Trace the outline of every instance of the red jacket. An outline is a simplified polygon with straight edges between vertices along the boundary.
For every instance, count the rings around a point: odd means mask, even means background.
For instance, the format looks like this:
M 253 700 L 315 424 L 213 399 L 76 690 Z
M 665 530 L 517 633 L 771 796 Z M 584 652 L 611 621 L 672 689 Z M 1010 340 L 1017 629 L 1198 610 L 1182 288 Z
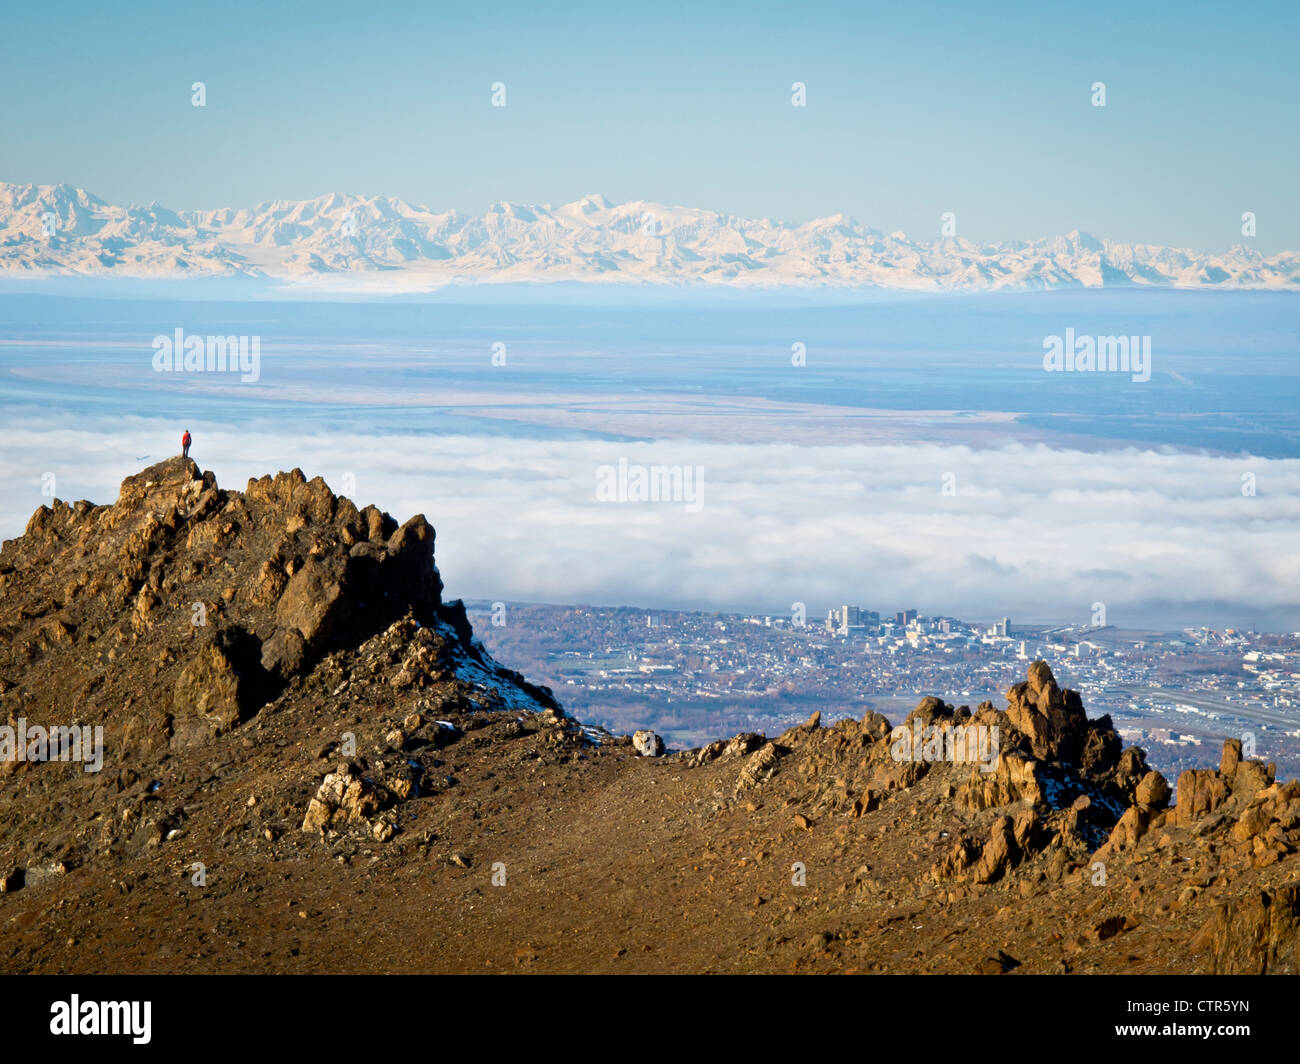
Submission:
M 182 445 L 185 446 L 189 445 L 191 442 L 191 437 L 187 430 L 182 437 Z

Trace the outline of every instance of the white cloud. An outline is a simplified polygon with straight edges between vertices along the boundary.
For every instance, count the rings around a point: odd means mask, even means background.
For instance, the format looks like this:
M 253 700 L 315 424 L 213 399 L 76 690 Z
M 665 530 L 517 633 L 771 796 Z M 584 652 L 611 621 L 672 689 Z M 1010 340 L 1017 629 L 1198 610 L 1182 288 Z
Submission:
M 843 600 L 890 611 L 906 606 L 975 619 L 1006 615 L 1031 620 L 1088 620 L 1093 602 L 1105 601 L 1112 624 L 1148 624 L 1153 617 L 1300 628 L 1300 460 L 1238 459 L 1132 450 L 1096 454 L 1017 445 L 982 451 L 943 445 L 854 446 L 734 445 L 680 441 L 641 444 L 460 436 L 278 432 L 272 429 L 205 431 L 195 426 L 194 457 L 227 488 L 243 488 L 248 478 L 297 466 L 339 489 L 345 472 L 355 475 L 357 504 L 375 502 L 400 520 L 422 510 L 438 530 L 438 561 L 450 596 L 756 610 L 778 615 L 805 601 L 811 615 Z M 27 414 L 9 424 L 0 443 L 0 534 L 17 535 L 40 503 L 41 473 L 55 472 L 59 498 L 111 502 L 123 477 L 169 454 L 182 426 L 142 418 L 90 424 L 63 418 L 39 424 Z M 596 468 L 624 458 L 631 463 L 701 466 L 704 471 L 703 508 L 692 514 L 681 504 L 596 502 Z M 1242 495 L 1242 474 L 1255 474 L 1257 496 Z M 955 496 L 941 494 L 945 473 L 954 474 Z

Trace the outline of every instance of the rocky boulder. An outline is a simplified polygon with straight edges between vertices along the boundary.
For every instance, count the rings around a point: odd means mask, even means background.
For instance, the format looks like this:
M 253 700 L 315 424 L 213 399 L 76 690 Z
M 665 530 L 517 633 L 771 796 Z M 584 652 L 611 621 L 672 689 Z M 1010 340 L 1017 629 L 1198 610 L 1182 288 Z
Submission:
M 308 650 L 317 650 L 343 624 L 351 609 L 348 566 L 345 558 L 335 555 L 323 558 L 313 557 L 291 577 L 276 607 L 276 622 L 280 628 L 297 630 Z
M 687 764 L 692 767 L 698 767 L 716 760 L 727 760 L 747 755 L 762 746 L 767 741 L 762 733 L 741 733 L 727 740 L 718 740 L 709 744 L 688 756 Z
M 1089 723 L 1077 691 L 1060 691 L 1048 664 L 1040 660 L 1029 665 L 1027 681 L 1013 685 L 1007 692 L 1008 707 L 1006 713 L 1011 724 L 1028 739 L 1034 756 L 1040 759 L 1059 760 L 1074 765 L 1079 763 L 1086 744 Z
M 198 745 L 237 726 L 258 705 L 257 677 L 248 675 L 249 657 L 255 652 L 246 633 L 233 629 L 216 632 L 205 640 L 178 675 L 173 694 L 173 741 L 179 748 Z
M 1291 884 L 1267 890 L 1255 891 L 1240 899 L 1220 904 L 1208 923 L 1197 935 L 1194 944 L 1208 948 L 1211 956 L 1211 973 L 1232 975 L 1300 974 L 1300 885 Z
M 349 763 L 326 775 L 309 805 L 301 827 L 304 832 L 319 833 L 361 823 L 376 833 L 372 819 L 395 802 L 396 796 L 385 787 L 357 771 Z M 381 827 L 377 834 L 386 834 Z
M 1218 771 L 1189 769 L 1180 774 L 1177 783 L 1177 799 L 1171 822 L 1181 826 L 1189 826 L 1218 809 L 1228 798 L 1230 793 L 1227 781 Z
M 663 754 L 665 749 L 663 741 L 655 732 L 647 730 L 637 730 L 632 737 L 632 745 L 637 754 L 644 757 L 658 757 Z
M 1136 791 L 1136 804 L 1148 810 L 1157 810 L 1164 809 L 1168 804 L 1171 792 L 1166 779 L 1158 772 L 1153 770 L 1147 772 L 1139 782 Z
M 179 455 L 158 463 L 124 479 L 121 484 L 115 509 L 124 512 L 174 507 L 187 497 L 197 498 L 204 484 L 205 476 L 193 460 Z

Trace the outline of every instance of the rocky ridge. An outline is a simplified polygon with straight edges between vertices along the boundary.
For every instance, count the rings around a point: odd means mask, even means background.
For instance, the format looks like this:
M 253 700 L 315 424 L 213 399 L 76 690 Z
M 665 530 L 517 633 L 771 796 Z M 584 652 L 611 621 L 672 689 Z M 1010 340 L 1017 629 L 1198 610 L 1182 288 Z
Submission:
M 1087 900 L 1086 916 L 1098 911 L 1111 876 L 1150 878 L 1139 866 L 1167 862 L 1175 873 L 1131 892 L 1126 911 L 1100 917 L 1073 940 L 1064 927 L 1053 935 L 1066 951 L 1076 951 L 1180 910 L 1201 911 L 1197 933 L 1186 942 L 1187 958 L 1201 960 L 1198 970 L 1227 973 L 1300 973 L 1300 860 L 1300 781 L 1278 782 L 1274 765 L 1243 757 L 1241 739 L 1226 739 L 1219 769 L 1187 770 L 1178 779 L 1177 799 L 1162 774 L 1149 768 L 1142 748 L 1123 745 L 1108 716 L 1088 718 L 1076 691 L 1059 689 L 1047 663 L 1031 663 L 1026 681 L 1010 686 L 1005 710 L 984 702 L 975 711 L 926 697 L 897 729 L 877 713 L 823 727 L 819 713 L 770 741 L 753 732 L 680 755 L 691 768 L 728 761 L 738 765 L 731 793 L 751 809 L 761 796 L 790 810 L 797 831 L 838 824 L 837 835 L 857 821 L 889 816 L 887 830 L 908 830 L 914 856 L 930 860 L 925 883 L 915 893 L 932 907 L 951 906 L 996 889 L 1026 900 L 1055 891 Z M 997 728 L 1000 750 L 995 762 L 943 756 L 954 744 L 934 741 L 935 759 L 909 756 L 908 736 L 926 728 L 941 738 L 971 727 Z M 886 890 L 879 877 L 863 874 L 855 881 L 858 892 Z M 979 970 L 1005 972 L 1013 968 L 995 957 Z M 1257 877 L 1254 871 L 1274 868 L 1283 875 Z
M 416 741 L 436 749 L 440 732 L 456 727 L 436 717 L 501 709 L 565 719 L 551 693 L 494 662 L 474 636 L 460 601 L 443 602 L 441 580 L 433 558 L 434 531 L 420 514 L 399 525 L 389 515 L 334 495 L 320 478 L 308 481 L 299 470 L 250 481 L 244 492 L 223 490 L 190 460 L 177 456 L 124 479 L 115 505 L 54 502 L 34 513 L 22 538 L 6 542 L 0 552 L 1 638 L 0 689 L 10 725 L 101 727 L 112 771 L 96 778 L 96 805 L 136 792 L 169 761 L 190 750 L 198 752 L 295 702 L 342 708 L 363 699 L 380 728 L 387 759 L 350 761 L 342 777 L 358 779 L 367 801 L 348 800 L 351 823 L 362 820 L 378 834 L 392 833 L 391 819 L 371 821 L 358 810 L 376 814 L 419 791 L 425 769 L 403 749 Z M 122 841 L 135 821 L 129 799 L 122 799 L 95 839 L 66 840 L 59 859 L 63 864 Z M 46 767 L 31 759 L 0 761 L 0 776 L 35 777 Z M 147 838 L 176 829 L 186 814 L 179 810 L 155 819 Z M 356 747 L 340 730 L 327 752 Z M 315 811 L 308 824 L 326 826 Z M 320 788 L 327 794 L 338 772 Z
M 10 727 L 102 726 L 103 772 L 56 760 L 0 760 L 0 912 L 3 970 L 304 970 L 979 971 L 988 973 L 1094 971 L 1300 972 L 1300 789 L 1228 739 L 1218 768 L 1183 772 L 1174 791 L 1138 747 L 1124 747 L 1108 716 L 1094 719 L 1041 661 L 1007 691 L 1005 708 L 924 699 L 896 729 L 880 714 L 823 724 L 819 714 L 773 738 L 749 732 L 690 751 L 667 751 L 652 731 L 617 737 L 569 718 L 550 693 L 493 661 L 473 635 L 461 604 L 443 600 L 431 526 L 418 514 L 402 524 L 371 506 L 362 509 L 296 470 L 227 491 L 187 459 L 174 458 L 127 478 L 114 505 L 52 502 L 0 550 L 0 704 Z

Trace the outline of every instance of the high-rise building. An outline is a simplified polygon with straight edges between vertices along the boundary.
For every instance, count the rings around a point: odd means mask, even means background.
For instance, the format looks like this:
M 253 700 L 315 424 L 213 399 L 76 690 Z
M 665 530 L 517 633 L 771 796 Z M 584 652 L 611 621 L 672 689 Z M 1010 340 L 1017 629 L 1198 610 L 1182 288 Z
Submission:
M 828 611 L 826 622 L 826 631 L 831 634 L 847 636 L 852 633 L 860 634 L 878 629 L 880 622 L 880 618 L 877 612 L 866 610 L 859 606 L 845 604 L 837 608 L 833 608 Z

